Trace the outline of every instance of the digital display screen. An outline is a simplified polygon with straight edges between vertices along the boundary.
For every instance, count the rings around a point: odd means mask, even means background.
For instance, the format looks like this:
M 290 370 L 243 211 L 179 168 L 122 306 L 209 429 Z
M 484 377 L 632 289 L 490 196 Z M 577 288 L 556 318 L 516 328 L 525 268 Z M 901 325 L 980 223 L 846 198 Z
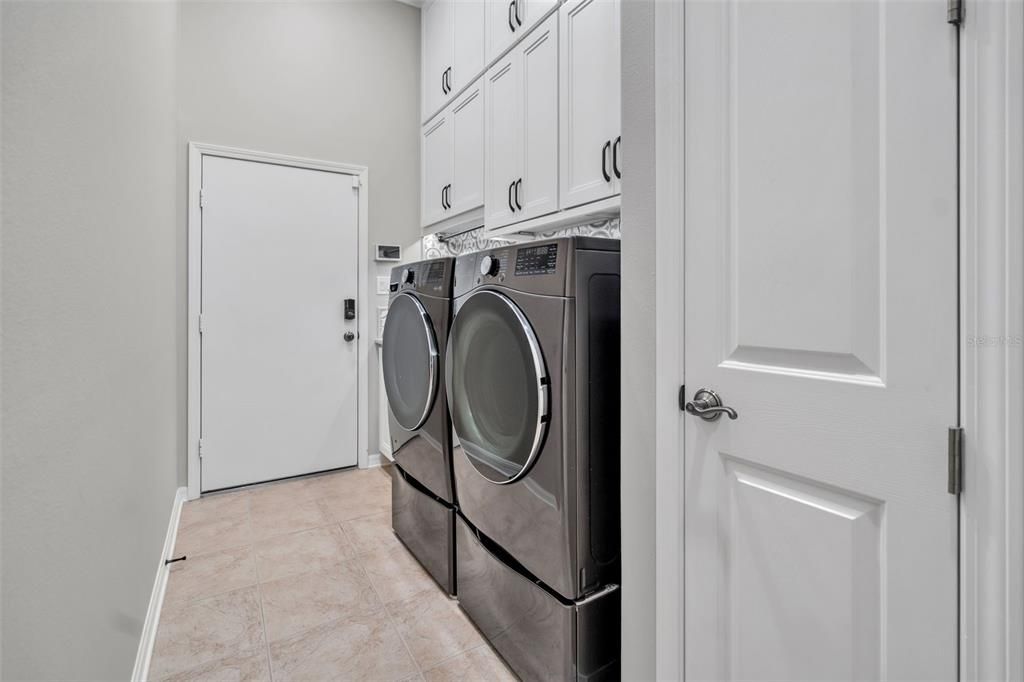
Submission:
M 437 283 L 443 281 L 444 276 L 445 264 L 443 261 L 430 263 L 426 277 L 426 283 L 429 284 Z
M 519 249 L 516 256 L 515 275 L 519 276 L 528 275 L 540 275 L 552 273 L 556 271 L 558 243 L 532 247 L 523 247 Z

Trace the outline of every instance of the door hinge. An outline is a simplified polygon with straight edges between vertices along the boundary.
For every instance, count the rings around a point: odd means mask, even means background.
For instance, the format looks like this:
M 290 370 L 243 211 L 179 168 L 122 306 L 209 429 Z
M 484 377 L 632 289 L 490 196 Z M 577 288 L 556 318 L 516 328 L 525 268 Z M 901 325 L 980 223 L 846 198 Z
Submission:
M 203 440 L 201 437 L 198 441 L 198 454 L 200 459 L 204 458 Z
M 200 208 L 204 208 L 206 204 L 206 192 L 205 188 L 201 188 L 199 194 L 199 204 Z
M 356 175 L 352 175 L 352 187 L 358 190 L 361 186 L 361 180 L 360 176 Z
M 947 23 L 959 26 L 962 24 L 963 18 L 964 8 L 963 4 L 964 0 L 947 0 Z
M 205 332 L 205 319 L 203 314 L 199 314 L 198 319 L 198 328 L 201 335 Z
M 959 495 L 962 491 L 963 442 L 963 427 L 950 427 L 948 430 L 948 492 L 953 495 Z

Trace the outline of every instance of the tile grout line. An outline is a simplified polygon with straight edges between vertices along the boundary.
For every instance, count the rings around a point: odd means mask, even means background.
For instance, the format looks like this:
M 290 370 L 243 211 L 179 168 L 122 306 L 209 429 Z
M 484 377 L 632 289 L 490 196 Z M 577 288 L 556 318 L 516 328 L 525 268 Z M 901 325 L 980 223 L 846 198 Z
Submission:
M 255 542 L 251 551 L 251 559 L 253 563 L 253 569 L 257 580 L 256 585 L 260 608 L 261 623 L 264 637 L 264 653 L 267 663 L 271 682 L 274 680 L 274 669 L 272 659 L 270 652 L 270 643 L 267 631 L 263 592 L 262 591 L 262 582 L 259 571 L 258 563 L 256 559 Z M 247 506 L 248 519 L 251 529 L 254 532 L 251 510 L 251 499 L 249 499 Z
M 388 621 L 402 643 L 406 652 L 413 664 L 419 677 L 423 679 L 423 669 L 419 662 L 413 654 L 400 629 L 395 622 L 389 609 L 387 604 L 381 596 L 368 572 L 364 566 L 360 563 L 360 568 L 367 574 L 367 578 L 371 588 L 379 599 L 382 605 L 382 609 Z

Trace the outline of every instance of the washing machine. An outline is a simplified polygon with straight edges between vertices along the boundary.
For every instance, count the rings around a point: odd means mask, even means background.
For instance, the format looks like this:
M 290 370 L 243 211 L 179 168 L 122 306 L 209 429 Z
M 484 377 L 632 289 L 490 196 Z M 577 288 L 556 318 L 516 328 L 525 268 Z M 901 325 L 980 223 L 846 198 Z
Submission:
M 443 365 L 451 321 L 453 268 L 454 258 L 441 258 L 394 267 L 390 279 L 389 308 L 383 332 L 381 356 L 384 386 L 389 406 L 390 435 L 395 466 L 392 467 L 392 525 L 395 533 L 435 580 L 450 594 L 455 595 L 454 533 L 455 503 L 452 458 L 452 428 L 445 397 Z
M 459 513 L 455 524 L 460 605 L 514 670 L 524 679 L 600 679 L 618 676 L 620 615 L 619 554 L 620 257 L 617 240 L 572 237 L 508 246 L 457 258 L 455 266 L 454 315 L 446 357 L 447 398 L 458 443 L 453 454 Z

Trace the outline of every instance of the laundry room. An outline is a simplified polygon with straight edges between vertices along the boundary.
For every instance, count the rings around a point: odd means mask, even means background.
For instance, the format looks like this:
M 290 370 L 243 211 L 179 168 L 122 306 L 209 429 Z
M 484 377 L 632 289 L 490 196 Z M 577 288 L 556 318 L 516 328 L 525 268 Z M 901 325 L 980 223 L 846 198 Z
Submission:
M 262 681 L 849 680 L 1023 680 L 1024 672 L 1024 88 L 1024 1 L 991 0 L 0 0 L 0 680 Z

